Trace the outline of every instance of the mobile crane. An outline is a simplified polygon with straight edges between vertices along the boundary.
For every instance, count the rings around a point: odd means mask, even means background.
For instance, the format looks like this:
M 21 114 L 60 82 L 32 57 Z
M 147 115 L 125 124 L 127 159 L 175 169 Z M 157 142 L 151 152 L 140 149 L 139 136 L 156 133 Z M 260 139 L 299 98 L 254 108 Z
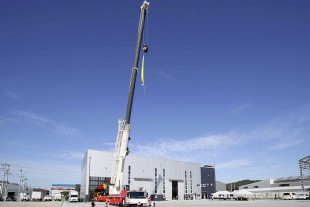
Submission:
M 122 184 L 125 160 L 129 153 L 128 143 L 130 139 L 130 121 L 133 102 L 135 86 L 138 68 L 141 45 L 143 34 L 145 20 L 147 11 L 149 7 L 149 3 L 145 0 L 142 5 L 141 9 L 138 32 L 138 37 L 135 54 L 130 83 L 130 88 L 127 107 L 126 116 L 125 120 L 118 120 L 118 132 L 115 147 L 114 160 L 111 179 L 109 187 L 109 196 L 107 196 L 106 201 L 108 204 L 125 206 L 130 205 L 143 205 L 150 204 L 147 193 L 138 191 L 128 191 L 128 188 L 123 189 Z

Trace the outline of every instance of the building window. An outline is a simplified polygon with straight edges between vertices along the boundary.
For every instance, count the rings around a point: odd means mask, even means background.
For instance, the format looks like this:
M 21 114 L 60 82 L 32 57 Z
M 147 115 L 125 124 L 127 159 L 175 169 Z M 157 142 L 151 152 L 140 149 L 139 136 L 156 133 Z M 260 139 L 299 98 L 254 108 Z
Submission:
M 165 198 L 165 169 L 163 169 L 163 192 Z
M 155 194 L 157 194 L 157 189 L 158 185 L 157 180 L 157 168 L 155 168 Z
M 193 193 L 192 182 L 192 171 L 190 171 L 190 193 Z
M 185 174 L 185 192 L 187 195 L 187 173 L 186 170 L 184 176 Z
M 131 167 L 129 164 L 128 169 L 128 182 L 129 188 L 130 190 L 130 186 L 131 174 Z

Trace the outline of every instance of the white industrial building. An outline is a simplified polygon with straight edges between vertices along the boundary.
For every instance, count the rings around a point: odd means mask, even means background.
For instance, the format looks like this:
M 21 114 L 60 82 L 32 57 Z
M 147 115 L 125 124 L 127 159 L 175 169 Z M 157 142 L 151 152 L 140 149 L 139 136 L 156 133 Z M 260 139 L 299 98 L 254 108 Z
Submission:
M 215 178 L 215 169 L 213 166 L 196 163 L 150 158 L 137 156 L 130 154 L 126 159 L 123 177 L 123 185 L 129 185 L 131 190 L 135 190 L 142 189 L 148 192 L 148 195 L 162 198 L 166 200 L 179 199 L 201 199 L 206 198 L 215 192 L 216 185 Z M 103 183 L 109 183 L 112 172 L 112 167 L 115 153 L 107 151 L 102 151 L 88 150 L 86 153 L 82 162 L 81 171 L 81 180 L 80 199 L 87 200 L 92 197 L 97 186 Z
M 264 180 L 257 182 L 241 186 L 239 186 L 239 189 L 245 189 L 250 192 L 254 193 L 255 198 L 282 198 L 284 192 L 290 192 L 295 193 L 302 192 L 301 181 L 301 177 L 299 176 L 290 176 L 288 177 L 284 177 L 276 179 L 272 179 Z M 304 187 L 304 191 L 306 191 L 309 195 L 310 187 L 310 176 L 304 176 L 303 179 Z
M 79 185 L 77 184 L 52 184 L 51 189 L 51 195 L 53 199 L 55 196 L 55 194 L 61 194 L 63 198 L 63 194 L 66 192 L 75 191 L 79 191 L 80 189 L 79 190 Z
M 0 195 L 2 195 L 5 200 L 7 196 L 11 196 L 18 197 L 19 189 L 20 191 L 19 186 L 19 184 L 15 183 L 9 183 L 11 182 L 6 183 L 6 181 L 2 181 L 1 183 L 0 181 Z

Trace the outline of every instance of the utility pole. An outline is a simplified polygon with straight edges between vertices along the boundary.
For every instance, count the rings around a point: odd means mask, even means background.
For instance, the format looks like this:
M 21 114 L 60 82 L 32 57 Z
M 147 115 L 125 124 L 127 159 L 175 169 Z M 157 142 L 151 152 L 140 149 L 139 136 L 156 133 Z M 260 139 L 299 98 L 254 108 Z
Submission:
M 23 194 L 25 194 L 25 188 L 27 193 L 27 183 L 28 185 L 27 180 L 29 179 L 25 178 L 24 179 L 24 183 L 23 190 Z
M 20 169 L 20 176 L 19 191 L 19 196 L 18 194 L 19 200 L 23 199 L 21 197 L 21 188 L 23 180 L 23 176 L 24 178 L 22 169 Z M 22 195 L 23 195 L 24 198 L 24 191 Z
M 3 175 L 1 189 L 1 195 L 4 195 L 4 186 L 5 172 L 4 164 L 1 164 L 2 168 L 0 169 L 3 171 Z
M 7 168 L 6 166 L 6 199 L 8 195 L 8 176 L 12 174 L 8 171 L 10 171 L 10 165 L 8 164 L 6 164 Z
M 8 176 L 11 175 L 10 170 L 10 166 L 5 160 L 5 163 L 0 164 L 2 165 L 1 171 L 2 169 L 4 173 L 3 175 L 2 186 L 1 190 L 2 188 L 2 194 L 4 197 L 5 200 L 8 194 Z M 5 190 L 3 194 L 4 183 L 4 180 L 6 176 L 6 181 Z

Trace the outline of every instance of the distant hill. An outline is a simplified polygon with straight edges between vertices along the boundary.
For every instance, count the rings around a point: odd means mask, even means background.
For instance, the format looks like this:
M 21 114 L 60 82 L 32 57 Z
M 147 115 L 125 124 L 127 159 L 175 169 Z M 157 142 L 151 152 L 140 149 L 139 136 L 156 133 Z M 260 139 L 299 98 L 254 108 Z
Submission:
M 245 185 L 261 181 L 262 180 L 240 180 L 242 181 L 233 182 L 235 183 L 230 183 L 226 184 L 226 190 L 230 191 L 233 190 L 231 191 L 235 190 L 239 190 L 239 186 Z

